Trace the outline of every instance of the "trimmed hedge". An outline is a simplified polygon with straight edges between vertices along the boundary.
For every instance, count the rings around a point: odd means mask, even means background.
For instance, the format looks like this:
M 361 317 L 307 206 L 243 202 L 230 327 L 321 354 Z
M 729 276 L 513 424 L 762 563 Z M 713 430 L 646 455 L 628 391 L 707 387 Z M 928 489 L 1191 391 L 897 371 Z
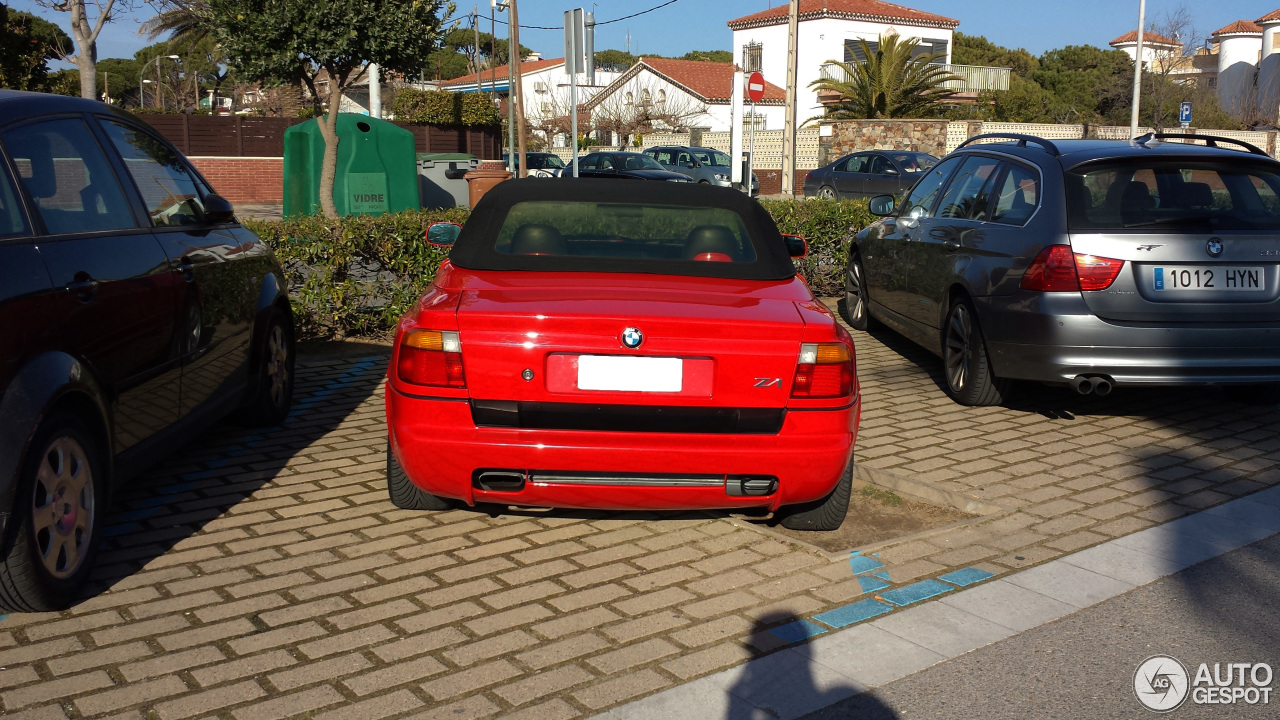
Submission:
M 448 251 L 425 243 L 425 229 L 435 221 L 465 222 L 470 212 L 466 207 L 448 210 L 414 211 L 378 216 L 355 216 L 331 220 L 316 216 L 278 221 L 245 220 L 244 225 L 262 237 L 274 250 L 287 275 L 300 337 L 336 337 L 385 334 L 425 291 Z M 781 232 L 800 235 L 808 241 L 809 255 L 796 266 L 817 296 L 836 295 L 843 291 L 843 270 L 847 260 L 849 236 L 873 221 L 865 201 L 806 200 L 762 200 L 762 205 L 771 213 Z
M 396 119 L 403 122 L 447 126 L 453 125 L 474 126 L 488 126 L 500 124 L 502 119 L 497 110 L 490 95 L 486 93 L 457 93 L 445 91 L 425 91 L 406 88 L 396 92 L 393 108 Z

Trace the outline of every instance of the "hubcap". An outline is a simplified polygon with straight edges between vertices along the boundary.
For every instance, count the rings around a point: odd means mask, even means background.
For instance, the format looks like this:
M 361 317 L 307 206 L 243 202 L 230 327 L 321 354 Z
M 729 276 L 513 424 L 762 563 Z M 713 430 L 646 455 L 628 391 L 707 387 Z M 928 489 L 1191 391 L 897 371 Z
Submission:
M 854 263 L 847 274 L 846 287 L 846 306 L 849 318 L 853 322 L 861 322 L 865 309 L 865 304 L 863 298 L 862 273 L 859 263 Z
M 87 552 L 93 529 L 95 502 L 92 472 L 84 450 L 76 440 L 64 436 L 54 439 L 43 455 L 37 474 L 32 500 L 32 513 L 35 548 L 45 569 L 56 578 L 68 578 L 79 569 Z
M 282 326 L 276 325 L 272 329 L 268 339 L 266 372 L 270 382 L 270 393 L 272 401 L 275 406 L 280 407 L 284 405 L 286 398 L 287 385 L 289 377 L 288 358 L 288 346 Z
M 948 322 L 945 352 L 945 363 L 948 382 L 953 391 L 961 391 L 967 384 L 970 367 L 969 339 L 971 335 L 972 323 L 970 315 L 966 307 L 959 304 L 952 312 Z
M 828 187 L 821 188 L 819 194 L 821 198 L 828 199 L 834 199 L 836 196 L 834 190 Z

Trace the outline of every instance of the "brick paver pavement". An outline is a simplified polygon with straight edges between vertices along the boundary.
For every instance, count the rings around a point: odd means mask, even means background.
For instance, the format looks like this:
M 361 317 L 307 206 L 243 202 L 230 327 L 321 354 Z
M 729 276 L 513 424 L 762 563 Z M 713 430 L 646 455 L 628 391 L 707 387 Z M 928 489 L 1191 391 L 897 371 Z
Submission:
M 765 535 L 740 522 L 715 516 L 464 510 L 430 513 L 398 511 L 386 501 L 381 377 L 386 357 L 304 358 L 299 365 L 298 407 L 284 428 L 258 432 L 223 424 L 124 491 L 113 512 L 93 594 L 67 613 L 11 616 L 0 622 L 0 705 L 6 718 L 84 718 L 269 720 L 297 716 L 324 718 L 449 717 L 577 718 L 729 666 L 781 644 L 763 629 L 846 604 L 862 593 L 848 563 Z M 895 337 L 856 334 L 865 401 L 859 456 L 869 466 L 974 495 L 1008 508 L 1002 516 L 889 546 L 879 552 L 895 583 L 970 565 L 1002 573 L 1280 482 L 1280 412 L 1229 403 L 1213 390 L 1119 391 L 1107 400 L 1077 398 L 1060 391 L 1032 390 L 1010 408 L 962 409 L 945 398 L 932 378 L 937 361 Z

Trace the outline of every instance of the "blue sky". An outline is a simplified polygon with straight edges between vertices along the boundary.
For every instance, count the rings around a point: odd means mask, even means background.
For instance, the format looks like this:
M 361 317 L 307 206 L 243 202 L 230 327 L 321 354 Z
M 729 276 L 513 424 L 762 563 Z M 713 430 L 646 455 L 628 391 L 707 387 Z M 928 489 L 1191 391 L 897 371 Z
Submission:
M 1138 0 L 1071 0 L 1064 2 L 997 0 L 897 0 L 901 4 L 959 19 L 961 33 L 985 36 L 999 45 L 1025 48 L 1038 55 L 1047 50 L 1068 45 L 1091 44 L 1099 46 L 1137 26 Z M 624 49 L 628 30 L 631 36 L 633 52 L 680 55 L 691 50 L 730 49 L 731 33 L 725 24 L 728 20 L 768 8 L 770 0 L 679 0 L 672 5 L 633 19 L 598 27 L 596 49 Z M 1217 0 L 1213 2 L 1187 2 L 1198 35 L 1203 36 L 1238 19 L 1255 19 L 1279 7 L 1252 0 Z M 129 57 L 146 43 L 137 35 L 138 24 L 154 13 L 149 5 L 139 3 L 139 8 L 105 28 L 99 40 L 99 57 Z M 521 25 L 559 26 L 568 3 L 553 3 L 546 0 L 523 0 L 520 5 Z M 658 5 L 664 0 L 600 0 L 594 7 L 598 23 L 637 12 Z M 550 57 L 562 56 L 563 36 L 559 30 L 523 30 L 521 43 Z M 67 14 L 48 11 L 27 0 L 9 0 L 15 9 L 33 11 L 69 29 Z M 1148 24 L 1182 4 L 1178 0 L 1147 0 Z M 482 28 L 488 27 L 488 3 L 481 0 Z M 459 12 L 470 12 L 476 1 L 458 0 Z M 499 24 L 498 35 L 505 38 L 506 28 Z M 775 7 L 785 0 L 772 0 Z

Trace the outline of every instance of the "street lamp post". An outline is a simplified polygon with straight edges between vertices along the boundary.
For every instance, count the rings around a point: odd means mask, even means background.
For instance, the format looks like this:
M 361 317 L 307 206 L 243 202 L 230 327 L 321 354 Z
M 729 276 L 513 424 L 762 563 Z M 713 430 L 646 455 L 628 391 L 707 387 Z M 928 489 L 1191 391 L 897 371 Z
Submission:
M 1143 49 L 1145 13 L 1145 0 L 1139 0 L 1139 19 L 1136 39 L 1137 43 L 1135 51 L 1135 68 L 1132 98 L 1130 133 L 1131 142 L 1137 135 L 1140 106 L 1141 79 L 1143 59 Z
M 154 59 L 156 67 L 157 80 L 156 101 L 156 107 L 160 107 L 163 102 L 162 94 L 159 89 L 162 82 L 160 71 L 160 59 L 165 58 L 170 59 L 180 63 L 182 58 L 178 55 L 168 55 L 166 56 L 156 56 Z M 152 81 L 142 79 L 146 65 L 144 65 L 140 72 L 139 77 L 140 107 L 145 107 L 142 85 Z M 148 61 L 148 65 L 152 61 Z

